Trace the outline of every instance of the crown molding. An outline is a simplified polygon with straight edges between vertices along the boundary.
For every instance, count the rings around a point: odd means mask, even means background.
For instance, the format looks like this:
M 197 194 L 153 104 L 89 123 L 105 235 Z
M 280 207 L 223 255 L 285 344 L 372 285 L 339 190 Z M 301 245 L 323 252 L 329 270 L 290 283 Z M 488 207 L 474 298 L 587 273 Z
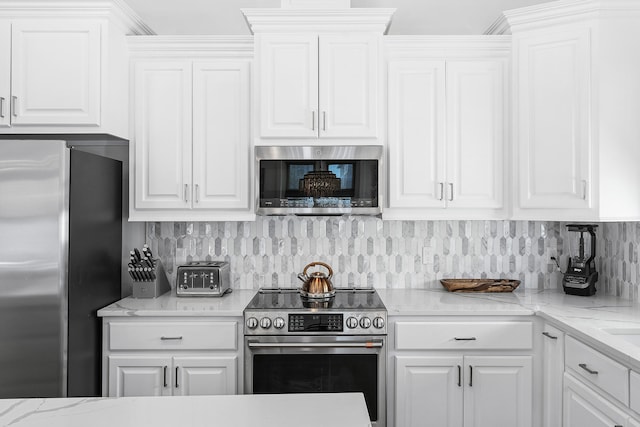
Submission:
M 505 15 L 501 14 L 494 22 L 484 33 L 484 35 L 507 35 L 511 34 L 511 29 L 508 21 Z
M 84 18 L 107 18 L 112 19 L 124 28 L 128 34 L 150 35 L 155 34 L 153 30 L 145 24 L 133 9 L 123 0 L 65 0 L 61 1 L 51 0 L 0 0 L 0 17 L 13 18 L 37 17 Z
M 449 58 L 479 56 L 510 56 L 512 39 L 511 35 L 479 35 L 461 36 L 437 35 L 435 36 L 384 36 L 383 41 L 386 54 L 390 57 L 445 57 Z
M 394 13 L 396 9 L 384 8 L 360 8 L 338 9 L 283 9 L 271 8 L 267 9 L 254 8 L 241 10 L 253 34 L 268 32 L 339 32 L 343 31 L 356 32 L 373 32 L 383 34 L 387 31 Z
M 512 33 L 520 30 L 542 28 L 549 25 L 562 24 L 600 18 L 621 18 L 640 17 L 640 0 L 558 0 L 522 8 L 504 11 L 504 19 L 508 24 L 503 23 L 500 18 L 488 31 L 505 31 L 507 24 Z
M 252 59 L 254 54 L 254 36 L 127 36 L 127 42 L 131 57 L 169 56 L 174 57 L 196 57 L 203 56 L 210 57 L 247 58 Z

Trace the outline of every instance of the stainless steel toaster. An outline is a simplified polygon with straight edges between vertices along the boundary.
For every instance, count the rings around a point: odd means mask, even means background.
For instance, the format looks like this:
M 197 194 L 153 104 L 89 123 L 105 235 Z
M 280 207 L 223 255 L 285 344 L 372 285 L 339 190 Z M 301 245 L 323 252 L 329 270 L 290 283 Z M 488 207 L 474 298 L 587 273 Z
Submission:
M 220 297 L 231 291 L 230 286 L 230 268 L 228 262 L 220 261 L 195 261 L 177 267 L 176 282 L 176 295 L 180 297 Z

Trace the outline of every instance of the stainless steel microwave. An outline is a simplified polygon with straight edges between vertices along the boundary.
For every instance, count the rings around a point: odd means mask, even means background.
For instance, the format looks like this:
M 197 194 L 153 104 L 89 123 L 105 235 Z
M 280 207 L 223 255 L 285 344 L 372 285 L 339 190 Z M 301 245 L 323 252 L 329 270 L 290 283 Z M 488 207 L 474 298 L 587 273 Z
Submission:
M 289 214 L 308 215 L 340 215 L 344 214 L 367 215 L 379 215 L 382 211 L 384 189 L 383 146 L 339 146 L 256 146 L 256 157 L 257 215 L 285 215 Z

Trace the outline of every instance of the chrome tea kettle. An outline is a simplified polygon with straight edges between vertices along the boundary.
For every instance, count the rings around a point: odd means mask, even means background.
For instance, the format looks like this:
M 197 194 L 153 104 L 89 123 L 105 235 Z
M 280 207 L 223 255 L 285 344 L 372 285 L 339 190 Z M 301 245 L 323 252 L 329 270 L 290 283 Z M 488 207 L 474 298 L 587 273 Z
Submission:
M 331 268 L 328 264 L 321 262 L 312 262 L 305 267 L 302 273 L 297 276 L 303 283 L 300 293 L 302 297 L 313 299 L 327 299 L 331 298 L 336 294 L 330 279 L 333 275 L 333 272 Z M 307 275 L 307 270 L 314 266 L 322 266 L 328 270 L 328 275 L 322 272 L 318 271 L 313 272 L 309 275 Z

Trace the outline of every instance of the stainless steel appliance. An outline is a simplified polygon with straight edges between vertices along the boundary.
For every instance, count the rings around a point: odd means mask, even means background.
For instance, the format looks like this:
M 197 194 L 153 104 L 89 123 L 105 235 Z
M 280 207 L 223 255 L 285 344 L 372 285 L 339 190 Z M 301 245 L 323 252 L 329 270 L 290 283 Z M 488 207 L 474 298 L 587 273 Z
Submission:
M 96 315 L 97 310 L 119 299 L 121 294 L 122 212 L 122 162 L 68 148 L 64 141 L 0 140 L 0 285 L 0 398 L 86 396 L 100 396 L 102 326 Z
M 377 215 L 382 212 L 384 189 L 383 147 L 379 146 L 257 146 L 256 151 L 256 173 L 257 214 L 266 215 L 285 215 L 289 214 L 310 215 L 339 215 L 346 214 Z
M 568 231 L 578 233 L 575 239 L 570 239 L 570 246 L 571 254 L 566 271 L 563 277 L 563 288 L 566 294 L 584 296 L 591 296 L 596 293 L 596 289 L 595 285 L 598 279 L 598 273 L 595 267 L 596 238 L 595 229 L 599 226 L 596 224 L 567 224 Z M 585 252 L 585 233 L 587 233 L 587 247 Z
M 363 392 L 373 427 L 384 427 L 386 412 L 386 355 L 387 311 L 375 289 L 351 289 L 337 288 L 334 298 L 327 300 L 317 300 L 302 298 L 297 288 L 264 288 L 259 290 L 244 310 L 245 358 L 244 377 L 246 393 L 307 393 L 330 392 Z M 319 408 L 320 412 L 331 408 Z
M 195 261 L 184 265 L 178 266 L 176 277 L 176 293 L 178 297 L 191 296 L 203 296 L 220 297 L 231 291 L 230 286 L 230 267 L 228 262 L 220 261 Z

